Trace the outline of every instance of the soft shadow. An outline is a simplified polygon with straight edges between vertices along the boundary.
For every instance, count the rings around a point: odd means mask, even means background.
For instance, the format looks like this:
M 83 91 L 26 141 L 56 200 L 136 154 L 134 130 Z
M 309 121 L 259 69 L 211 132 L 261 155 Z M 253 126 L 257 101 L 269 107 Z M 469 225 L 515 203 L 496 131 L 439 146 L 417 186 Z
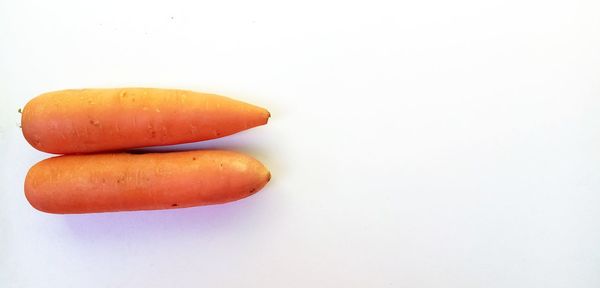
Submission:
M 100 241 L 119 241 L 123 239 L 143 239 L 160 237 L 165 238 L 171 238 L 184 237 L 191 234 L 221 233 L 225 230 L 235 230 L 242 229 L 260 214 L 262 203 L 255 195 L 248 198 L 225 204 L 187 208 L 163 210 L 84 214 L 63 215 L 65 223 L 74 237 L 93 242 Z M 258 193 L 268 192 L 264 190 Z
M 207 140 L 198 142 L 174 145 L 149 147 L 130 150 L 131 153 L 165 152 L 170 151 L 179 151 L 203 149 L 214 149 L 231 150 L 249 153 L 262 151 L 257 147 L 261 147 L 261 143 L 271 140 L 269 134 L 261 133 L 253 130 L 260 130 L 261 127 L 250 131 L 245 131 L 217 139 Z

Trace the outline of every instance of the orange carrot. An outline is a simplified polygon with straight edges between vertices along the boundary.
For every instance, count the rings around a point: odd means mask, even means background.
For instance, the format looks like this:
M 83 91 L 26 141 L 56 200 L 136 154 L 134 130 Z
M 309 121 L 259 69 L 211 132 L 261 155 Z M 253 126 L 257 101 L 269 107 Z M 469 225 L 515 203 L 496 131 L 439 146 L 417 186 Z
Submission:
M 133 148 L 187 143 L 217 138 L 232 134 L 257 126 L 266 124 L 270 115 L 268 111 L 256 106 L 221 96 L 181 90 L 142 88 L 123 88 L 119 89 L 99 89 L 65 90 L 43 94 L 31 100 L 23 109 L 21 125 L 24 136 L 31 145 L 41 151 L 58 154 L 89 153 L 93 152 L 121 150 Z
M 271 178 L 270 172 L 259 161 L 240 153 L 216 150 L 193 151 L 162 153 L 136 154 L 123 153 L 58 156 L 44 160 L 34 165 L 28 172 L 25 182 L 25 195 L 31 205 L 43 212 L 62 214 L 161 209 L 179 208 L 223 203 L 237 200 L 253 194 L 261 189 Z

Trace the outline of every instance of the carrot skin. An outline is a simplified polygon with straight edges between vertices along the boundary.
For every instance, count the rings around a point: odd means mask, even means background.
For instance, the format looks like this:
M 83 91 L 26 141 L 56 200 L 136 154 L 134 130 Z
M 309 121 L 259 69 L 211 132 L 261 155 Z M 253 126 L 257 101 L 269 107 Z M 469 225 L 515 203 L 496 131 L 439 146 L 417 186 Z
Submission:
M 180 208 L 224 203 L 244 198 L 255 193 L 265 186 L 271 176 L 267 168 L 257 160 L 244 154 L 229 151 L 215 150 L 199 150 L 195 151 L 139 154 L 119 153 L 59 156 L 43 160 L 34 165 L 27 174 L 24 187 L 26 198 L 33 207 L 46 213 L 65 214 L 164 209 Z
M 57 91 L 43 94 L 29 101 L 23 110 L 21 123 L 23 135 L 32 146 L 40 151 L 57 154 L 76 154 L 124 150 L 143 147 L 179 144 L 218 138 L 229 135 L 254 127 L 266 124 L 270 115 L 267 110 L 253 105 L 222 96 L 174 89 L 134 88 L 118 88 L 116 89 L 89 89 Z

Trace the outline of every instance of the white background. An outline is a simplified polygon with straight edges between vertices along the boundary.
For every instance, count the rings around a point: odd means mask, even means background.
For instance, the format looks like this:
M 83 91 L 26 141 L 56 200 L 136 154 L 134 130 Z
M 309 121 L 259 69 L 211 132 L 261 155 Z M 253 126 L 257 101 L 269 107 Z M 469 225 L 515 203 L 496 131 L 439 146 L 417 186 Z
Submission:
M 366 1 L 362 2 L 200 1 L 0 1 L 0 287 L 540 287 L 600 287 L 600 2 L 563 0 L 458 1 Z M 18 108 L 41 92 L 67 88 L 124 86 L 167 87 L 219 93 L 269 108 L 273 116 L 268 125 L 216 141 L 182 146 L 186 148 L 222 147 L 249 152 L 270 167 L 274 178 L 262 192 L 242 201 L 225 205 L 175 210 L 67 216 L 44 214 L 30 207 L 23 194 L 23 180 L 29 166 L 49 156 L 30 147 L 20 134 Z

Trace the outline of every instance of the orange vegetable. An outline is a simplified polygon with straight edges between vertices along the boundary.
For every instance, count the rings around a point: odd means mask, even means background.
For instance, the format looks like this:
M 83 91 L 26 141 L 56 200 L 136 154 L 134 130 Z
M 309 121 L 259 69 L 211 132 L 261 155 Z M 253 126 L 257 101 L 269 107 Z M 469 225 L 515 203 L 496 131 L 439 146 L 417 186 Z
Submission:
M 193 151 L 161 153 L 135 154 L 122 153 L 60 156 L 47 159 L 35 164 L 28 172 L 25 182 L 25 195 L 31 205 L 40 211 L 62 214 L 179 208 L 223 203 L 237 200 L 253 194 L 261 189 L 271 178 L 270 172 L 259 161 L 240 153 L 216 150 Z
M 221 96 L 181 90 L 142 88 L 123 88 L 119 89 L 99 89 L 65 90 L 43 94 L 31 100 L 23 109 L 21 125 L 24 136 L 31 145 L 41 151 L 58 154 L 86 153 L 185 143 L 218 138 L 257 126 L 266 124 L 270 115 L 268 111 L 262 108 Z

